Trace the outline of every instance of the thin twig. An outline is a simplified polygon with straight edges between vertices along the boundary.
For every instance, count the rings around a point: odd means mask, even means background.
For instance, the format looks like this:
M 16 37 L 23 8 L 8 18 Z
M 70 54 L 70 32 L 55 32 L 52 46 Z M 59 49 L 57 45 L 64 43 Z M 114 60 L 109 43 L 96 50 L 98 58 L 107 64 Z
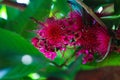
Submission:
M 108 28 L 106 26 L 100 18 L 98 17 L 97 16 L 93 11 L 93 10 L 80 0 L 76 0 L 76 2 L 84 8 L 88 14 L 89 14 L 102 26 L 106 28 Z
M 41 24 L 41 22 L 33 17 L 31 17 L 29 18 L 35 22 L 35 23 L 40 24 Z

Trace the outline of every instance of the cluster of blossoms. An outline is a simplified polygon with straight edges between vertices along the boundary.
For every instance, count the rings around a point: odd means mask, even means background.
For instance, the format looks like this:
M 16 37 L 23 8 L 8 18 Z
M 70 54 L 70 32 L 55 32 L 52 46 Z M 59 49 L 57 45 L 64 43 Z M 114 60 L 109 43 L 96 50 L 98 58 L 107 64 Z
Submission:
M 89 62 L 93 60 L 94 59 L 94 55 L 97 54 L 102 57 L 105 55 L 108 50 L 109 44 L 111 38 L 109 34 L 107 29 L 98 24 L 94 19 L 90 18 L 92 22 L 92 25 L 90 26 L 85 25 L 83 21 L 82 22 L 82 17 L 79 13 L 75 12 L 70 12 L 69 16 L 67 18 L 59 19 L 58 19 L 53 18 L 55 17 L 49 18 L 44 22 L 39 23 L 39 28 L 40 29 L 36 30 L 37 36 L 32 39 L 32 43 L 40 52 L 44 54 L 45 57 L 49 59 L 54 60 L 57 55 L 57 53 L 56 53 L 58 50 L 63 51 L 65 51 L 67 47 L 67 46 L 80 47 L 80 51 L 79 49 L 76 53 L 76 56 L 83 54 L 83 63 Z M 120 29 L 119 31 L 116 31 L 116 33 L 120 33 Z M 120 35 L 116 35 L 116 36 L 120 38 Z

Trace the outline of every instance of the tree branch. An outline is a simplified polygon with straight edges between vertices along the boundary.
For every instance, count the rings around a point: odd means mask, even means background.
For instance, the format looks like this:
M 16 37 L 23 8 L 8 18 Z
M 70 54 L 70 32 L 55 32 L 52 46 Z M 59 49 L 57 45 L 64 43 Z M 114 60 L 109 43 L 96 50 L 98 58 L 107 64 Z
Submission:
M 6 4 L 4 5 L 11 6 L 17 8 L 21 10 L 23 10 L 28 6 L 26 4 L 18 3 L 13 1 L 7 0 L 2 0 L 4 1 L 0 2 L 0 4 Z
M 100 18 L 98 17 L 97 16 L 93 11 L 93 10 L 80 0 L 76 0 L 76 2 L 84 8 L 88 14 L 89 14 L 102 26 L 106 28 L 108 28 L 106 26 Z

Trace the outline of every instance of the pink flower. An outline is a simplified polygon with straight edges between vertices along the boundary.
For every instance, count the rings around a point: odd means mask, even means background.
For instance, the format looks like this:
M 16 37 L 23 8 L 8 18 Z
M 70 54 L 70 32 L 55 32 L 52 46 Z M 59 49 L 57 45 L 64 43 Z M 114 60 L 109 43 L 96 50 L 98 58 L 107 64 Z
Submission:
M 93 61 L 94 57 L 93 54 L 90 53 L 86 55 L 83 57 L 83 62 L 81 63 L 86 64 L 88 62 L 89 62 Z
M 54 60 L 57 55 L 56 52 L 48 52 L 44 53 L 46 58 L 51 59 L 49 60 Z
M 81 31 L 83 27 L 83 25 L 82 16 L 77 12 L 70 12 L 68 20 L 69 26 L 72 26 L 72 31 L 77 32 Z
M 54 47 L 49 44 L 46 44 L 46 41 L 39 39 L 35 37 L 35 38 L 32 39 L 32 42 L 35 47 L 42 53 L 43 53 L 43 55 L 47 58 L 51 60 L 54 60 L 55 59 L 57 55 L 54 49 L 56 49 Z M 38 44 L 38 42 L 39 42 L 39 43 Z
M 83 48 L 92 50 L 97 47 L 98 43 L 96 40 L 97 36 L 96 38 L 96 33 L 94 29 L 92 27 L 88 27 L 88 28 L 83 29 L 79 38 L 76 39 L 77 44 L 80 44 Z
M 105 55 L 105 54 L 107 51 L 110 40 L 110 35 L 109 35 L 107 30 L 103 27 L 99 25 L 97 23 L 95 24 L 91 27 L 86 27 L 88 28 L 83 29 L 82 35 L 77 41 L 77 43 L 81 44 L 82 47 L 89 50 L 90 51 L 94 52 L 92 53 L 96 53 L 96 52 L 100 54 L 101 55 Z
M 35 38 L 31 38 L 33 39 L 31 40 L 33 45 L 36 47 L 38 47 L 38 44 L 39 40 L 36 36 Z
M 66 50 L 67 45 L 68 46 L 72 46 L 78 48 L 76 47 L 81 47 L 81 49 L 75 54 L 78 56 L 82 54 L 84 55 L 83 58 L 83 64 L 88 63 L 86 62 L 91 62 L 94 58 L 94 54 L 98 53 L 100 56 L 104 56 L 108 49 L 109 44 L 110 40 L 110 36 L 107 30 L 108 29 L 106 29 L 98 24 L 97 22 L 92 19 L 94 18 L 89 17 L 90 20 L 92 24 L 90 25 L 85 25 L 83 22 L 82 17 L 79 13 L 75 12 L 70 12 L 68 18 L 60 19 L 58 20 L 54 18 L 48 18 L 45 22 L 41 22 L 39 25 L 40 27 L 41 28 L 36 31 L 38 38 L 36 37 L 32 39 L 32 44 L 41 52 L 42 52 L 45 57 L 49 59 L 54 60 L 57 55 L 56 51 L 60 50 L 61 52 Z M 115 32 L 119 34 L 120 31 Z
M 64 19 L 62 20 L 56 20 L 53 18 L 48 18 L 45 22 L 41 22 L 40 25 L 40 29 L 36 31 L 37 34 L 39 38 L 38 40 L 36 37 L 32 39 L 32 42 L 37 49 L 44 54 L 45 57 L 49 59 L 53 60 L 57 55 L 55 51 L 56 50 L 64 51 L 66 49 L 66 45 L 70 44 L 69 43 L 70 38 L 68 41 L 65 41 L 65 37 L 67 38 L 68 35 L 65 33 L 66 27 L 64 25 Z
M 58 24 L 58 21 L 53 19 L 48 19 L 45 23 L 44 21 L 44 25 L 42 29 L 42 34 L 45 35 L 41 37 L 44 37 L 50 44 L 55 45 L 61 45 L 63 42 L 63 38 L 65 34 L 63 28 L 62 30 L 62 26 Z
M 76 57 L 77 55 L 77 57 L 82 54 L 83 54 L 83 59 L 82 57 L 83 62 L 81 63 L 86 64 L 88 62 L 89 62 L 93 61 L 94 57 L 92 53 L 88 52 L 90 51 L 85 49 L 80 49 L 77 53 Z
M 100 26 L 97 26 L 96 29 L 97 42 L 99 43 L 98 47 L 96 47 L 97 52 L 101 55 L 105 55 L 106 51 L 107 52 L 110 40 L 110 36 L 107 30 L 104 28 Z

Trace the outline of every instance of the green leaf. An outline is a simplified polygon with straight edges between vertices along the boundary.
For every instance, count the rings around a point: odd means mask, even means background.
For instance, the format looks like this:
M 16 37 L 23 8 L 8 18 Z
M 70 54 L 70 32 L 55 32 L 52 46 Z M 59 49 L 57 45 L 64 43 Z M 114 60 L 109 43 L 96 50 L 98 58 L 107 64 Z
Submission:
M 8 19 L 10 21 L 17 19 L 15 18 L 22 12 L 20 10 L 13 7 L 7 6 L 6 7 Z
M 115 52 L 111 53 L 107 56 L 107 58 L 101 62 L 96 64 L 96 67 L 100 67 L 109 66 L 120 66 L 120 53 L 113 53 Z
M 21 35 L 27 38 L 31 38 L 32 35 L 33 37 L 33 32 L 32 34 L 28 31 L 36 29 L 37 24 L 35 23 L 34 25 L 34 22 L 29 18 L 32 17 L 33 17 L 41 21 L 45 20 L 45 18 L 48 18 L 50 11 L 50 9 L 52 1 L 50 0 L 44 1 L 46 0 L 34 0 L 32 1 L 31 2 L 31 3 L 26 10 L 24 14 L 23 12 L 23 17 L 28 16 L 26 18 L 26 22 L 23 27 L 23 25 L 21 25 L 22 27 L 20 33 Z M 21 16 L 18 17 L 18 18 L 19 19 Z M 24 20 L 24 19 L 25 18 L 21 19 Z
M 85 3 L 89 6 L 93 8 L 97 8 L 95 7 L 100 6 L 103 4 L 107 4 L 114 3 L 114 0 L 84 0 Z
M 120 15 L 110 15 L 112 16 L 108 16 L 102 17 L 102 19 L 108 27 L 108 28 L 112 29 L 113 26 L 117 27 L 115 28 L 119 27 L 120 21 Z
M 39 73 L 41 76 L 50 77 L 65 78 L 68 76 L 69 76 L 67 72 L 65 70 L 68 68 L 66 67 L 62 67 L 64 68 L 60 67 L 62 68 L 58 67 L 57 67 L 54 65 L 50 65 L 44 69 L 44 72 L 43 70 L 39 70 Z M 64 80 L 63 78 L 62 80 Z M 56 76 L 56 74 L 57 74 L 57 75 Z M 68 80 L 69 80 L 69 79 L 68 78 Z
M 55 0 L 57 1 L 52 4 L 54 5 L 53 12 L 57 12 L 63 14 L 64 16 L 68 14 L 69 10 L 69 6 L 68 5 L 67 0 Z
M 114 0 L 114 4 L 115 14 L 120 14 L 120 0 Z
M 35 72 L 42 68 L 47 66 L 48 64 L 48 62 L 46 58 L 35 48 L 33 46 L 30 42 L 26 40 L 19 35 L 13 32 L 8 31 L 3 29 L 0 29 L 0 39 L 1 37 L 0 42 L 0 70 L 6 69 L 6 68 L 10 70 L 7 70 L 7 73 L 2 80 L 5 79 L 12 79 L 22 77 L 28 75 L 30 73 Z
M 1 28 L 5 28 L 7 26 L 5 26 L 7 22 L 5 22 L 7 21 L 2 18 L 0 18 L 0 26 Z
M 80 71 L 81 69 L 81 67 L 80 67 L 82 63 L 82 57 L 84 56 L 80 55 L 77 59 L 68 66 L 68 70 L 66 70 L 67 73 L 71 73 L 69 74 L 70 76 L 68 77 L 72 79 L 70 80 L 73 80 L 75 75 L 79 69 Z
M 95 62 L 86 64 L 82 64 L 81 67 L 83 67 L 84 70 L 86 70 L 84 67 L 88 66 L 88 69 L 92 69 L 97 68 L 109 66 L 120 66 L 120 53 L 113 53 L 115 52 L 111 53 L 106 57 L 106 59 L 100 62 Z
M 62 65 L 65 61 L 66 59 L 70 58 L 70 56 L 74 54 L 74 49 L 72 48 L 68 49 L 70 48 L 66 48 L 66 51 L 64 52 L 57 51 L 59 52 L 57 52 L 57 56 L 53 62 L 54 62 L 59 65 Z M 67 64 L 69 64 L 73 61 L 72 60 L 70 61 L 68 60 Z
M 35 22 L 31 20 L 30 17 L 33 17 L 39 20 L 44 20 L 44 18 L 48 17 L 50 12 L 51 2 L 53 1 L 49 0 L 45 1 L 46 0 L 31 0 L 30 3 L 23 12 L 21 12 L 20 11 L 19 16 L 17 12 L 15 13 L 15 11 L 13 12 L 18 16 L 14 16 L 17 17 L 13 19 L 15 20 L 10 20 L 7 25 L 10 27 L 8 29 L 18 33 L 26 38 L 30 38 L 32 34 L 29 32 L 37 27 L 34 27 L 37 25 L 34 23 Z M 8 15 L 12 14 L 10 13 L 10 11 Z M 9 12 L 9 9 L 8 10 Z

